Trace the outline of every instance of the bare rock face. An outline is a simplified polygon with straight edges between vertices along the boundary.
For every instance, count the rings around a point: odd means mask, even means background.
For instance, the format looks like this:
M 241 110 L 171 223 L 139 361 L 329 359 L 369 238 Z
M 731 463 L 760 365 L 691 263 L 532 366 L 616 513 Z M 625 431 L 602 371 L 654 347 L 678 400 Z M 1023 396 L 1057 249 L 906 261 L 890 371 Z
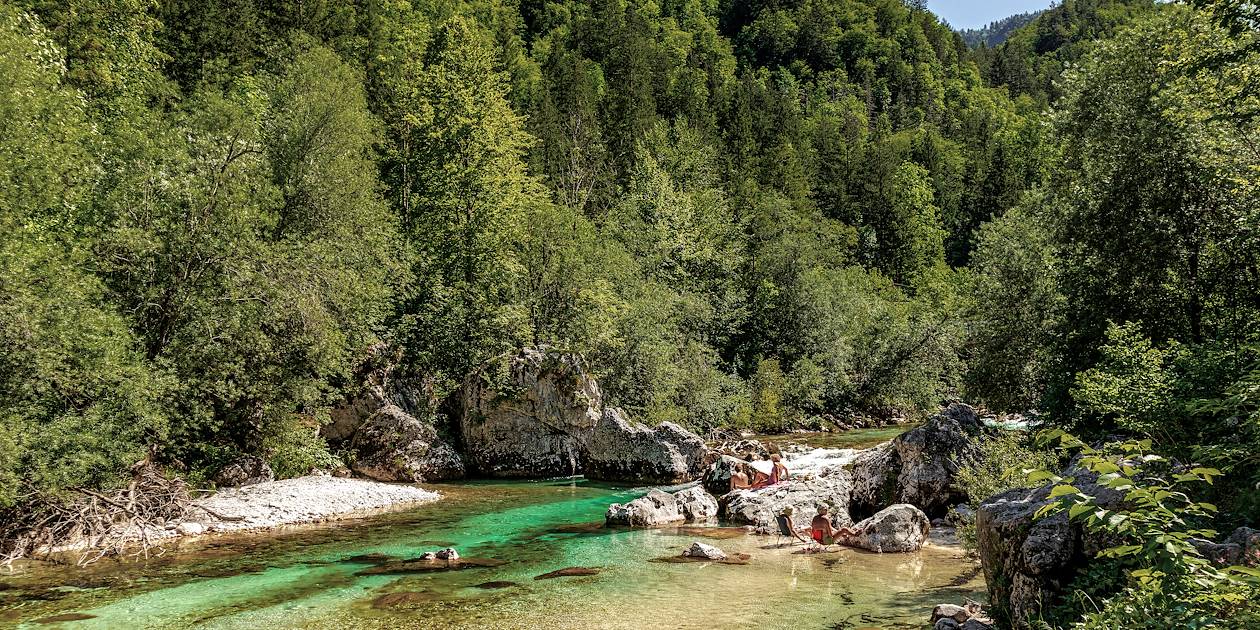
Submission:
M 665 422 L 654 428 L 630 422 L 619 408 L 606 408 L 589 441 L 584 472 L 590 479 L 619 481 L 632 480 L 639 483 L 672 484 L 685 482 L 699 477 L 703 471 L 705 457 L 708 451 L 702 439 L 673 423 Z
M 1253 567 L 1260 566 L 1260 530 L 1244 527 L 1240 527 L 1220 543 L 1204 540 L 1197 540 L 1192 541 L 1201 554 L 1219 566 L 1230 566 L 1239 565 Z
M 1001 626 L 1019 630 L 1030 628 L 1030 621 L 1038 619 L 1043 606 L 1049 606 L 1073 578 L 1077 569 L 1104 546 L 1101 541 L 1086 535 L 1080 525 L 1071 523 L 1064 512 L 1042 519 L 1034 519 L 1034 513 L 1052 501 L 1048 498 L 1052 485 L 1048 484 L 1034 489 L 1014 489 L 991 497 L 982 504 L 976 515 L 977 542 L 995 618 Z M 1097 476 L 1078 469 L 1070 469 L 1064 475 L 1076 478 L 1072 484 L 1094 497 L 1103 507 L 1119 505 L 1124 495 L 1095 483 Z
M 380 481 L 429 482 L 463 478 L 466 473 L 463 457 L 439 431 L 436 404 L 426 392 L 426 388 L 418 380 L 397 377 L 393 372 L 389 350 L 383 346 L 373 348 L 373 355 L 368 362 L 378 364 L 376 368 L 363 375 L 365 382 L 363 390 L 330 412 L 331 422 L 321 428 L 321 435 L 332 444 L 350 447 L 357 454 L 351 469 L 356 473 Z
M 506 383 L 491 383 L 490 371 L 498 365 L 491 365 L 469 377 L 464 388 L 461 426 L 467 457 L 476 470 L 493 477 L 537 477 L 577 475 L 582 473 L 587 439 L 601 419 L 602 392 L 576 355 L 550 352 L 545 349 L 530 348 L 507 360 L 508 375 Z
M 960 463 L 981 456 L 980 442 L 985 432 L 984 425 L 970 406 L 960 403 L 953 403 L 919 427 L 902 434 L 886 445 L 872 449 L 858 458 L 853 467 L 854 485 L 854 509 L 867 513 L 893 503 L 910 503 L 933 517 L 943 516 L 949 508 L 965 499 L 953 483 Z
M 218 487 L 236 487 L 274 481 L 275 475 L 268 463 L 260 457 L 245 455 L 234 460 L 222 468 L 213 475 L 212 480 Z
M 708 450 L 699 437 L 669 422 L 653 428 L 631 422 L 619 408 L 605 407 L 601 390 L 579 356 L 542 347 L 529 348 L 516 355 L 488 365 L 467 379 L 462 394 L 463 411 L 461 425 L 466 456 L 477 471 L 493 477 L 540 477 L 584 474 L 593 479 L 638 483 L 671 484 L 693 480 L 701 474 Z M 492 377 L 500 367 L 506 368 L 506 376 Z
M 840 541 L 845 545 L 857 547 L 880 553 L 901 553 L 917 551 L 922 548 L 928 537 L 930 527 L 928 517 L 915 506 L 908 504 L 896 504 L 884 509 L 854 526 L 858 533 L 852 536 L 840 535 Z
M 370 416 L 354 433 L 351 444 L 357 453 L 352 469 L 359 474 L 380 481 L 430 482 L 462 478 L 466 475 L 463 461 L 454 448 L 440 438 L 432 424 L 418 419 L 392 404 L 387 404 Z
M 851 478 L 847 472 L 840 471 L 828 476 L 811 479 L 795 479 L 755 490 L 736 490 L 721 497 L 719 503 L 725 518 L 735 523 L 775 528 L 776 518 L 786 506 L 793 508 L 795 521 L 798 526 L 805 524 L 817 513 L 818 506 L 827 505 L 835 523 L 839 526 L 846 526 L 852 523 L 848 511 L 851 489 Z
M 685 517 L 674 495 L 654 489 L 644 496 L 624 504 L 613 503 L 606 511 L 606 526 L 653 527 L 685 521 Z

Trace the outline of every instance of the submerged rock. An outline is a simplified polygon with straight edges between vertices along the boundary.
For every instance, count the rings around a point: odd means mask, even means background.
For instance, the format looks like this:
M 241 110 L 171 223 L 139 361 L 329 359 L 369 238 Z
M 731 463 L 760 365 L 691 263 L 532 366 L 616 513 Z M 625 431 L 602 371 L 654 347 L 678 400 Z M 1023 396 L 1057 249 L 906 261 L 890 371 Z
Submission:
M 84 613 L 64 613 L 61 614 L 45 617 L 34 620 L 34 623 L 42 625 L 93 619 L 97 616 Z
M 381 595 L 375 598 L 372 602 L 372 607 L 378 609 L 386 609 L 402 607 L 431 602 L 440 598 L 435 594 L 427 591 L 412 592 L 414 591 L 405 591 L 403 592 L 395 592 Z
M 536 576 L 533 579 L 538 580 L 551 579 L 563 577 L 592 576 L 599 574 L 601 570 L 597 568 L 589 567 L 568 567 Z
M 718 548 L 695 540 L 687 549 L 682 552 L 681 556 L 692 558 L 714 560 L 724 560 L 728 557 L 726 553 Z
M 584 474 L 591 479 L 637 483 L 668 484 L 692 480 L 700 475 L 708 451 L 701 438 L 669 422 L 653 428 L 630 421 L 620 409 L 605 406 L 601 390 L 580 356 L 537 346 L 487 364 L 466 379 L 461 395 L 462 408 L 461 426 L 466 456 L 475 469 L 491 477 L 540 477 Z
M 448 561 L 444 560 L 427 559 L 420 558 L 396 562 L 388 562 L 356 573 L 356 575 L 389 575 L 398 574 L 429 573 L 497 567 L 507 563 L 506 561 L 494 559 L 470 558 L 463 558 Z
M 987 431 L 972 407 L 961 403 L 951 403 L 947 408 L 918 427 L 902 434 L 889 443 L 872 449 L 860 455 L 853 464 L 853 509 L 867 513 L 893 503 L 910 503 L 932 516 L 943 516 L 950 507 L 966 499 L 953 482 L 961 463 L 981 456 L 980 442 Z
M 929 521 L 925 514 L 915 506 L 908 504 L 895 504 L 860 522 L 853 527 L 858 533 L 854 535 L 840 535 L 840 542 L 845 545 L 857 547 L 880 553 L 898 553 L 918 551 L 927 540 L 930 528 Z
M 357 454 L 352 466 L 354 472 L 379 481 L 429 482 L 464 478 L 465 471 L 462 459 L 452 446 L 440 438 L 436 429 L 431 423 L 420 420 L 394 404 L 386 404 L 371 415 L 359 426 L 350 443 Z
M 212 481 L 219 487 L 236 487 L 274 481 L 275 475 L 268 463 L 262 458 L 250 455 L 244 455 L 234 460 L 217 471 L 212 477 Z
M 519 585 L 515 582 L 509 581 L 489 581 L 474 585 L 474 588 L 477 588 L 485 590 L 489 590 L 509 588 L 517 586 Z
M 436 551 L 426 552 L 420 555 L 418 560 L 441 560 L 445 561 L 454 560 L 459 560 L 460 556 L 456 550 L 452 548 L 447 548 Z

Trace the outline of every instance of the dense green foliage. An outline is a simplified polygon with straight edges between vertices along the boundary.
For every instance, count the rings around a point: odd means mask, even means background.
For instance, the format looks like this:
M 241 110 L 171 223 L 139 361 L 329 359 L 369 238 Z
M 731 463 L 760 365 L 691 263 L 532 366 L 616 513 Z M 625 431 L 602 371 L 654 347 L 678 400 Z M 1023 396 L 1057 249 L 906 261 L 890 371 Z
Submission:
M 1075 480 L 1042 469 L 1031 473 L 1030 481 L 1054 483 L 1049 496 L 1056 499 L 1039 510 L 1037 518 L 1063 512 L 1107 543 L 1096 557 L 1111 570 L 1110 582 L 1092 581 L 1093 591 L 1076 593 L 1083 599 L 1090 599 L 1094 608 L 1072 627 L 1087 630 L 1107 628 L 1252 628 L 1260 624 L 1260 569 L 1241 566 L 1219 566 L 1200 552 L 1193 541 L 1214 539 L 1218 533 L 1209 526 L 1219 507 L 1196 499 L 1190 495 L 1214 483 L 1221 470 L 1177 464 L 1151 452 L 1151 440 L 1111 442 L 1096 450 L 1059 429 L 1041 436 L 1066 451 L 1078 453 L 1077 470 L 1095 474 L 1099 485 L 1119 494 L 1124 500 L 1104 506 L 1096 498 L 1072 485 Z M 1068 607 L 1069 620 L 1077 615 Z

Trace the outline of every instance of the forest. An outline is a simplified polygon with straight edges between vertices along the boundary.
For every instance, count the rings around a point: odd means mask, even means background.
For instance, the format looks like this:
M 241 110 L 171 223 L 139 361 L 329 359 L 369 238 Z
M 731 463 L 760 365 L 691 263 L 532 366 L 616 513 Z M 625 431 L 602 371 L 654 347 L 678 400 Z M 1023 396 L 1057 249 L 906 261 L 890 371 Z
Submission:
M 465 376 L 490 359 L 524 346 L 546 344 L 586 356 L 611 401 L 648 425 L 670 420 L 693 430 L 820 428 L 845 417 L 915 418 L 956 399 L 1026 416 L 1089 441 L 1112 435 L 1146 441 L 1146 448 L 1221 471 L 1209 493 L 1221 527 L 1260 521 L 1260 10 L 1245 0 L 1064 0 L 994 45 L 973 48 L 919 3 L 896 0 L 353 0 L 6 0 L 0 7 L 0 315 L 0 510 L 20 510 L 27 497 L 116 485 L 145 453 L 192 479 L 242 453 L 261 455 L 284 477 L 341 459 L 317 430 L 380 360 L 421 381 L 435 421 Z M 1091 627 L 1154 627 L 1108 618 Z

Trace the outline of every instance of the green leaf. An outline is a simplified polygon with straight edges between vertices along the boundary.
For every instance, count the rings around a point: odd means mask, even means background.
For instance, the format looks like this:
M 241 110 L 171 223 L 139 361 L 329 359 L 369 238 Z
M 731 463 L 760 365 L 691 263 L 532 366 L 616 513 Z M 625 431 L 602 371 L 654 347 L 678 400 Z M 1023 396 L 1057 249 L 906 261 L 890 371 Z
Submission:
M 1069 484 L 1061 484 L 1052 488 L 1048 498 L 1053 499 L 1068 495 L 1080 493 L 1079 489 Z

